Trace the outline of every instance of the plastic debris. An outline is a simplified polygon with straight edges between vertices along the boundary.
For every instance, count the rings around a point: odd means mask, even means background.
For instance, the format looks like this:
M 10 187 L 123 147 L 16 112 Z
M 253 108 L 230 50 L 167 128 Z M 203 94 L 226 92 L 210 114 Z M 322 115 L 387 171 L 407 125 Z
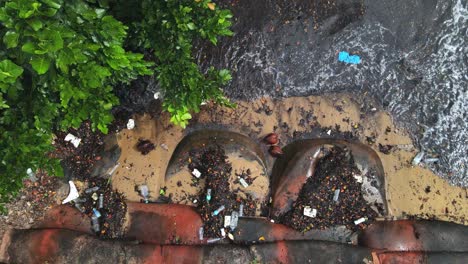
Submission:
M 64 141 L 69 142 L 71 142 L 74 146 L 75 148 L 79 148 L 78 147 L 81 141 L 81 139 L 77 137 L 72 134 L 68 133 L 70 134 L 67 134 L 64 140 Z
M 195 169 L 192 171 L 192 175 L 196 177 L 196 178 L 200 178 L 201 174 L 201 172 L 199 170 Z
M 234 241 L 234 236 L 230 233 L 228 233 L 228 238 L 233 241 Z
M 101 216 L 101 213 L 95 208 L 91 209 L 93 210 L 93 214 L 98 218 L 102 217 Z
M 84 193 L 89 194 L 93 192 L 97 192 L 95 191 L 99 190 L 100 187 L 98 186 L 94 186 L 96 187 L 89 188 L 84 191 L 86 192 Z
M 226 215 L 224 219 L 224 227 L 226 227 L 230 226 L 231 222 L 231 216 L 227 215 Z
M 116 164 L 108 173 L 109 176 L 112 176 L 120 165 L 120 162 Z
M 341 62 L 343 62 L 351 64 L 359 64 L 361 61 L 360 57 L 357 55 L 351 55 L 347 52 L 343 51 L 341 51 L 338 56 L 338 60 Z
M 160 143 L 161 148 L 162 148 L 167 151 L 169 150 L 167 149 L 169 149 L 167 144 L 162 143 L 161 145 Z
M 424 159 L 424 162 L 429 163 L 434 163 L 439 161 L 439 159 L 437 158 L 428 158 Z
M 361 175 L 353 175 L 353 177 L 358 183 L 362 183 L 363 181 L 363 176 Z
M 102 194 L 99 195 L 98 209 L 102 209 L 104 204 L 104 195 Z
M 138 188 L 140 192 L 140 195 L 144 198 L 144 202 L 147 203 L 148 203 L 149 190 L 148 189 L 147 185 L 140 185 Z
M 92 220 L 92 225 L 93 229 L 95 232 L 99 232 L 100 230 L 99 222 L 98 220 L 98 216 L 97 218 L 94 214 L 91 218 Z
M 331 130 L 328 130 L 327 133 L 327 135 L 331 135 Z
M 230 225 L 229 225 L 231 230 L 235 230 L 236 226 L 237 228 L 238 223 L 239 213 L 237 211 L 233 211 L 231 214 L 231 218 Z
M 422 151 L 418 153 L 414 158 L 412 162 L 412 165 L 415 166 L 419 164 L 423 158 L 425 154 L 425 153 L 426 152 Z
M 195 204 L 199 201 L 196 199 L 194 199 L 193 202 Z
M 210 238 L 212 239 L 209 239 L 208 238 L 207 243 L 212 243 L 222 240 L 222 238 Z
M 275 222 L 272 218 L 270 221 L 271 223 L 275 223 Z
M 211 189 L 207 189 L 206 200 L 208 203 L 211 199 Z
M 65 204 L 73 200 L 74 200 L 79 197 L 78 191 L 73 181 L 69 181 L 70 190 L 69 194 L 65 200 L 63 200 L 62 204 Z
M 155 94 L 154 92 L 154 99 L 156 100 L 160 98 L 160 92 L 156 92 Z
M 334 192 L 333 200 L 334 202 L 338 202 L 339 197 L 340 193 L 340 189 L 336 189 Z
M 246 179 L 244 179 L 240 177 L 239 176 L 239 181 L 244 188 L 246 188 L 250 185 L 244 180 Z
M 305 205 L 303 214 L 306 216 L 313 218 L 315 218 L 317 214 L 317 210 L 316 209 L 312 209 L 310 206 L 306 206 Z
M 212 216 L 216 216 L 222 211 L 225 209 L 225 206 L 223 205 L 221 206 L 212 213 Z
M 242 217 L 243 215 L 244 204 L 240 204 L 239 209 L 239 217 Z
M 261 238 L 260 236 L 258 240 L 261 241 L 265 241 L 265 237 L 263 236 L 261 236 Z
M 199 240 L 203 240 L 204 238 L 204 231 L 203 227 L 200 227 L 199 230 L 198 234 L 199 236 Z
M 127 123 L 127 129 L 130 130 L 134 129 L 135 127 L 135 120 L 133 119 L 129 119 Z
M 363 217 L 361 218 L 360 218 L 354 221 L 354 224 L 357 225 L 358 225 L 368 220 L 366 219 L 368 218 Z
M 33 181 L 31 182 L 36 182 L 37 180 L 36 175 L 32 170 L 31 168 L 28 168 L 26 172 L 28 176 L 29 180 Z
M 222 228 L 220 229 L 222 237 L 226 237 L 226 233 L 224 228 Z
M 73 200 L 75 203 L 83 203 L 87 201 L 87 199 L 85 198 L 77 198 Z
M 83 206 L 82 207 L 80 203 L 75 203 L 75 208 L 76 208 L 82 213 L 86 212 L 85 211 L 85 208 Z
M 97 193 L 93 193 L 91 197 L 94 201 L 98 200 L 98 197 Z

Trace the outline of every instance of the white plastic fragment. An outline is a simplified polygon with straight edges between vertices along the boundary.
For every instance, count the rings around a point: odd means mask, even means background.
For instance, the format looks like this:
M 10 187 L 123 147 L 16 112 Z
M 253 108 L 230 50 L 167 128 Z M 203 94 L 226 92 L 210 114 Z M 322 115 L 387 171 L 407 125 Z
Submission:
M 155 94 L 154 92 L 154 99 L 156 100 L 160 98 L 160 92 L 156 92 Z
M 109 176 L 112 176 L 120 165 L 120 162 L 118 162 L 108 173 Z
M 422 151 L 418 153 L 414 158 L 412 162 L 412 165 L 415 166 L 419 164 L 423 158 L 425 154 L 425 153 L 426 152 Z
M 360 175 L 353 175 L 354 179 L 359 183 L 362 183 L 363 181 L 363 177 Z
M 228 233 L 228 238 L 233 241 L 234 241 L 234 236 L 230 233 Z
M 230 228 L 232 232 L 237 226 L 238 224 L 239 213 L 237 211 L 233 211 L 231 215 Z
M 242 217 L 243 215 L 244 204 L 242 202 L 239 207 L 239 217 Z
M 29 180 L 33 181 L 31 182 L 36 182 L 37 180 L 36 176 L 34 175 L 36 175 L 32 170 L 31 168 L 28 168 L 26 172 L 28 176 Z
M 204 238 L 204 231 L 203 227 L 200 227 L 199 230 L 199 240 L 203 240 Z
M 361 217 L 363 218 L 360 218 L 354 221 L 355 225 L 358 225 L 366 221 L 367 219 L 365 217 Z
M 73 181 L 69 181 L 70 190 L 69 194 L 65 200 L 63 200 L 62 204 L 65 204 L 79 197 L 78 191 Z
M 133 119 L 129 119 L 127 123 L 127 129 L 130 130 L 134 129 L 135 127 L 135 120 Z
M 306 216 L 313 218 L 315 218 L 317 214 L 317 210 L 316 209 L 312 209 L 310 206 L 306 206 L 305 205 L 303 214 Z
M 64 141 L 72 143 L 76 149 L 78 147 L 81 141 L 81 139 L 77 137 L 72 134 L 68 133 L 70 134 L 67 134 L 64 140 Z
M 195 169 L 192 171 L 192 175 L 196 177 L 196 178 L 200 178 L 201 174 L 201 172 L 199 170 Z
M 222 237 L 226 237 L 226 233 L 224 228 L 222 228 L 220 229 Z
M 328 130 L 327 133 L 327 135 L 331 135 L 331 130 Z
M 429 163 L 434 163 L 439 161 L 439 159 L 437 158 L 428 158 L 424 159 L 424 162 Z
M 161 148 L 162 148 L 167 151 L 169 150 L 167 149 L 169 149 L 167 144 L 162 143 L 161 145 L 160 143 Z
M 270 221 L 271 223 L 275 223 L 275 222 L 272 218 Z
M 223 238 L 210 238 L 212 239 L 208 239 L 207 242 L 208 243 L 213 243 L 221 240 Z
M 231 222 L 231 216 L 227 215 L 226 215 L 224 219 L 224 227 L 226 227 L 230 226 Z
M 340 193 L 340 189 L 336 189 L 334 192 L 333 200 L 334 202 L 338 202 L 339 197 Z
M 244 179 L 240 177 L 239 176 L 239 181 L 244 188 L 246 188 L 250 185 L 244 180 L 246 179 Z
M 207 104 L 207 102 L 206 101 L 202 101 L 200 105 L 202 105 L 202 106 Z

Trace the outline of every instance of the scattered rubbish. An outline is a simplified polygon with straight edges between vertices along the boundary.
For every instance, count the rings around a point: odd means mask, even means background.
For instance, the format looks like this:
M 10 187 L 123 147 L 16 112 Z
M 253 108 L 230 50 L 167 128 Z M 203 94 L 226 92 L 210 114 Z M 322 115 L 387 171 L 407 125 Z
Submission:
M 315 159 L 319 157 L 317 156 L 319 156 L 321 152 L 321 148 L 319 147 L 315 152 L 313 155 L 314 160 Z
M 104 195 L 102 194 L 99 195 L 98 209 L 102 209 L 104 205 Z
M 98 218 L 102 217 L 101 216 L 101 214 L 97 209 L 93 208 L 92 211 L 93 209 L 93 214 Z
M 87 201 L 87 199 L 85 198 L 77 198 L 73 200 L 75 203 L 83 203 Z
M 134 129 L 135 127 L 135 120 L 133 119 L 129 119 L 127 123 L 127 129 L 130 130 Z
M 94 232 L 98 232 L 100 231 L 99 220 L 98 222 L 98 217 L 94 215 L 93 214 L 91 218 L 92 222 L 92 225 Z
M 226 237 L 226 233 L 224 228 L 221 228 L 220 230 L 222 237 Z
M 361 175 L 353 175 L 353 177 L 358 183 L 362 183 L 363 181 L 363 176 Z
M 200 105 L 203 106 L 207 104 L 207 102 L 206 101 L 202 101 Z
M 331 135 L 331 132 L 333 131 L 329 130 L 327 131 L 327 135 Z
M 357 225 L 358 225 L 366 221 L 367 219 L 365 217 L 361 217 L 363 218 L 360 218 L 354 221 L 354 224 Z
M 317 210 L 316 209 L 312 209 L 310 206 L 306 206 L 305 205 L 303 214 L 306 216 L 313 218 L 315 218 L 317 214 Z
M 136 147 L 138 151 L 142 153 L 142 155 L 146 155 L 150 152 L 155 149 L 155 145 L 149 140 L 145 139 L 139 139 Z
M 91 197 L 94 201 L 98 200 L 98 197 L 97 193 L 93 193 Z
M 211 189 L 207 189 L 206 200 L 208 202 L 208 204 L 211 199 Z
M 166 151 L 170 150 L 169 149 L 167 144 L 162 143 L 161 145 L 160 143 L 161 148 L 165 150 Z
M 228 233 L 228 238 L 233 241 L 234 241 L 234 236 L 230 233 Z
M 165 195 L 166 192 L 164 188 L 161 188 L 159 194 L 161 195 Z
M 138 188 L 139 192 L 140 190 L 140 195 L 143 197 L 144 201 L 144 203 L 148 203 L 149 202 L 148 199 L 149 193 L 148 186 L 146 185 L 140 185 Z
M 69 194 L 65 200 L 63 200 L 62 204 L 65 204 L 73 200 L 74 200 L 79 197 L 78 191 L 73 181 L 69 181 L 70 190 Z
M 32 182 L 36 182 L 37 180 L 36 175 L 32 170 L 31 168 L 28 168 L 26 172 L 30 181 Z
M 425 161 L 423 162 L 430 163 L 434 163 L 439 161 L 439 158 L 427 158 L 423 160 Z
M 261 236 L 261 238 L 260 236 L 258 240 L 261 241 L 265 241 L 265 237 L 263 236 Z
M 339 197 L 340 193 L 340 189 L 336 189 L 334 192 L 333 200 L 334 202 L 338 202 Z
M 154 99 L 157 100 L 159 99 L 161 94 L 159 93 L 161 92 L 158 92 L 154 93 Z
M 204 231 L 203 227 L 200 227 L 199 229 L 198 236 L 199 234 L 199 239 L 200 241 L 204 239 Z
M 207 243 L 212 243 L 222 240 L 222 238 L 210 238 L 212 239 L 209 239 L 208 238 Z
M 222 211 L 225 209 L 225 206 L 223 205 L 221 206 L 212 213 L 212 216 L 216 216 Z
M 85 189 L 85 193 L 88 194 L 98 191 L 100 187 L 98 186 L 96 186 L 91 188 Z
M 198 169 L 194 169 L 192 172 L 192 175 L 196 177 L 196 178 L 200 178 L 201 174 L 201 173 Z
M 118 162 L 108 173 L 109 176 L 112 176 L 120 165 L 120 162 Z
M 345 51 L 341 51 L 339 54 L 338 59 L 339 61 L 351 64 L 359 64 L 361 61 L 360 57 L 357 55 L 351 55 L 347 52 Z
M 227 227 L 231 225 L 231 217 L 232 216 L 226 215 L 224 219 L 224 227 Z
M 231 218 L 229 228 L 230 226 L 231 231 L 235 230 L 236 226 L 237 228 L 238 223 L 239 213 L 237 211 L 233 211 L 231 214 Z
M 423 158 L 425 154 L 425 153 L 426 152 L 422 151 L 418 153 L 414 158 L 412 162 L 412 165 L 415 166 L 419 164 Z
M 80 203 L 76 203 L 75 201 L 75 208 L 76 208 L 82 213 L 86 212 L 85 211 L 85 208 L 83 206 L 82 207 Z
M 279 139 L 277 134 L 275 133 L 271 133 L 267 135 L 263 140 L 266 144 L 271 145 L 275 145 L 279 143 Z
M 194 204 L 198 203 L 198 201 L 199 200 L 195 199 L 193 201 Z
M 239 177 L 238 176 L 239 180 L 239 181 L 244 188 L 247 188 L 249 185 L 243 178 Z
M 277 158 L 282 156 L 283 154 L 283 152 L 280 147 L 275 145 L 276 146 L 271 146 L 269 149 L 270 156 L 271 154 L 273 157 L 277 157 Z
M 244 204 L 240 204 L 239 209 L 239 217 L 242 217 L 243 215 L 244 208 Z
M 275 223 L 275 222 L 272 218 L 270 221 L 271 223 Z
M 77 137 L 72 134 L 68 133 L 70 134 L 67 134 L 64 140 L 64 141 L 69 142 L 73 144 L 75 148 L 79 148 L 78 147 L 81 141 L 81 139 Z

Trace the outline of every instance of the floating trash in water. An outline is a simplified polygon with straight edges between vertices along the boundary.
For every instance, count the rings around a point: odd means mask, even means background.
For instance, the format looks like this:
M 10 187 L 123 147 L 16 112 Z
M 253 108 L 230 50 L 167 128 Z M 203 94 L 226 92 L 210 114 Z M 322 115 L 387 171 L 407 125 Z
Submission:
M 416 166 L 417 165 L 420 163 L 423 158 L 425 154 L 425 153 L 426 152 L 422 151 L 418 153 L 414 158 L 412 162 L 412 165 Z
M 350 55 L 348 52 L 342 51 L 339 54 L 338 59 L 339 61 L 351 64 L 359 64 L 361 61 L 360 57 L 357 55 Z
M 81 141 L 81 139 L 77 137 L 72 134 L 68 133 L 70 134 L 67 134 L 64 140 L 64 141 L 69 142 L 73 144 L 75 148 L 79 148 L 78 147 Z

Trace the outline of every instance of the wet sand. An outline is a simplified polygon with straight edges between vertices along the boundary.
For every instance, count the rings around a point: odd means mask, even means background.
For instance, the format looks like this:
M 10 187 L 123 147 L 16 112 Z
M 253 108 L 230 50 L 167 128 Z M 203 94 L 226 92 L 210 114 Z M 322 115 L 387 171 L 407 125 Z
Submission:
M 166 195 L 172 194 L 174 201 L 190 204 L 189 195 L 197 193 L 198 189 L 190 186 L 192 176 L 188 170 L 182 170 L 175 176 L 165 181 L 166 168 L 174 150 L 187 131 L 212 125 L 228 130 L 241 133 L 257 139 L 273 131 L 280 135 L 282 147 L 293 140 L 294 135 L 307 132 L 316 127 L 332 127 L 339 126 L 341 132 L 352 131 L 362 143 L 366 144 L 376 151 L 381 159 L 385 172 L 387 197 L 390 215 L 397 218 L 404 218 L 406 214 L 452 221 L 464 224 L 468 213 L 468 196 L 466 188 L 452 186 L 427 169 L 410 164 L 417 151 L 407 133 L 396 125 L 388 113 L 375 108 L 368 102 L 362 102 L 346 94 L 336 94 L 326 97 L 322 96 L 296 97 L 279 100 L 264 98 L 249 102 L 238 102 L 237 108 L 231 109 L 208 104 L 194 118 L 185 132 L 179 127 L 170 125 L 168 113 L 164 113 L 156 120 L 146 116 L 136 117 L 136 128 L 132 130 L 122 130 L 118 136 L 118 143 L 122 149 L 119 167 L 112 179 L 113 186 L 124 193 L 129 201 L 139 201 L 140 198 L 135 190 L 135 185 L 148 184 L 152 200 L 158 198 L 160 188 L 167 187 Z M 268 191 L 268 178 L 260 173 L 252 185 L 243 191 L 255 190 L 261 200 Z M 144 157 L 134 148 L 139 138 L 149 139 L 157 145 L 156 149 Z M 238 157 L 230 156 L 234 170 L 251 168 L 254 177 L 254 168 L 258 166 Z M 379 145 L 396 145 L 387 155 L 379 151 Z M 161 144 L 167 144 L 168 150 L 162 149 Z M 332 130 L 329 137 L 335 137 Z M 239 187 L 231 183 L 231 188 Z M 231 182 L 236 178 L 232 175 Z M 182 186 L 177 185 L 180 180 Z

